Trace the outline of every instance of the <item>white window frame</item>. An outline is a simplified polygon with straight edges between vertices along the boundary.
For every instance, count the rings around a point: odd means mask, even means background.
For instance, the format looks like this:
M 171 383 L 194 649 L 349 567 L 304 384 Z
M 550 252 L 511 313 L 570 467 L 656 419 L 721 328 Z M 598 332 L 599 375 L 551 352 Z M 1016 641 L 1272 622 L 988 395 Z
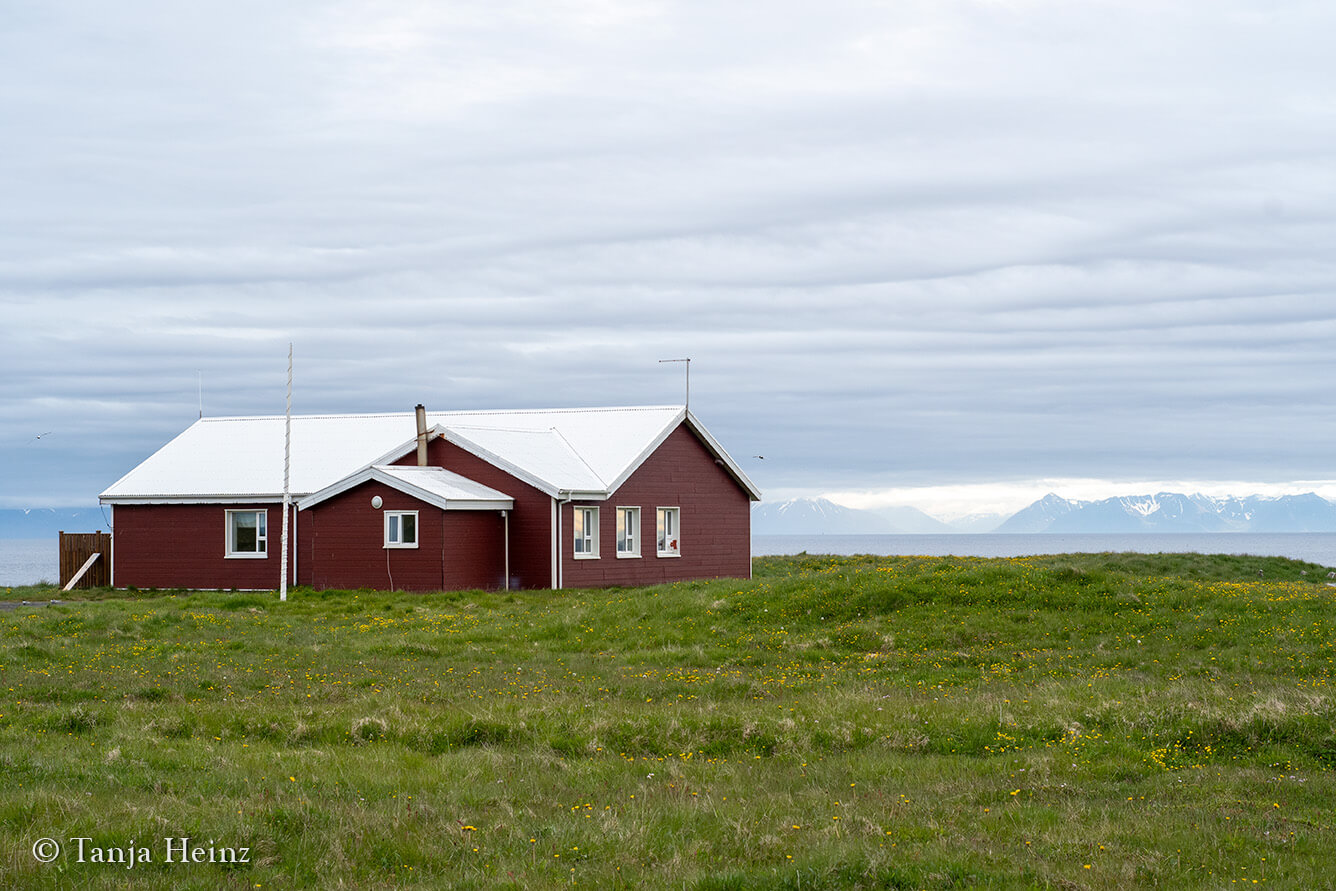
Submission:
M 641 507 L 620 507 L 616 507 L 616 516 L 617 558 L 639 558 L 641 554 Z
M 384 512 L 384 548 L 389 549 L 415 549 L 419 547 L 420 534 L 419 511 L 413 510 L 394 510 Z M 402 518 L 406 516 L 412 516 L 414 523 L 414 537 L 412 542 L 403 542 L 403 524 Z M 391 530 L 392 525 L 396 526 L 396 536 L 392 539 Z M 397 524 L 391 524 L 392 519 L 398 520 Z
M 656 553 L 658 557 L 681 557 L 680 541 L 681 535 L 681 511 L 679 506 L 656 507 Z M 666 520 L 668 516 L 672 516 L 672 535 L 667 535 L 665 528 Z M 675 544 L 674 548 L 668 545 Z
M 225 514 L 225 559 L 264 559 L 268 557 L 267 546 L 267 509 L 252 509 L 238 510 L 226 509 Z M 236 518 L 242 515 L 250 515 L 256 518 L 256 549 L 252 551 L 237 550 L 237 529 Z
M 599 507 L 576 506 L 573 507 L 572 526 L 573 537 L 572 542 L 574 559 L 599 559 Z

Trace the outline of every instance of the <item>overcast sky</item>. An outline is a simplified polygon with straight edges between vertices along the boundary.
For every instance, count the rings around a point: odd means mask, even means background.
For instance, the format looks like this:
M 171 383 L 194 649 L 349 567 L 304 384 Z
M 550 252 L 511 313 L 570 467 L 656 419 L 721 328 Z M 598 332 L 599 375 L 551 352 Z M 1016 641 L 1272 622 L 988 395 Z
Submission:
M 691 356 L 691 406 L 770 498 L 838 492 L 848 504 L 909 503 L 941 512 L 1017 508 L 1052 489 L 1074 497 L 1152 486 L 1336 492 L 1336 54 L 1336 4 L 1269 0 L 1041 0 L 747 3 L 538 0 L 531 2 L 18 2 L 0 11 L 0 507 L 83 505 L 197 418 L 201 381 L 205 415 L 282 413 L 288 342 L 296 344 L 295 413 L 675 403 L 683 399 L 683 368 L 656 360 Z

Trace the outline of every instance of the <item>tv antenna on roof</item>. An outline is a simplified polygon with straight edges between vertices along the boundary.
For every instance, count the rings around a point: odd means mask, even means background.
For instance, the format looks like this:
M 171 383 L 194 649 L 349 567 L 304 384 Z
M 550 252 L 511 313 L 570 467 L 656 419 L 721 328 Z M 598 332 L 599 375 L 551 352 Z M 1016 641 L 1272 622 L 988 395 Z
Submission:
M 680 358 L 659 360 L 659 364 L 670 363 L 685 363 L 686 369 L 686 394 L 684 404 L 684 408 L 689 409 L 690 379 L 690 364 L 691 360 L 688 356 L 687 358 Z

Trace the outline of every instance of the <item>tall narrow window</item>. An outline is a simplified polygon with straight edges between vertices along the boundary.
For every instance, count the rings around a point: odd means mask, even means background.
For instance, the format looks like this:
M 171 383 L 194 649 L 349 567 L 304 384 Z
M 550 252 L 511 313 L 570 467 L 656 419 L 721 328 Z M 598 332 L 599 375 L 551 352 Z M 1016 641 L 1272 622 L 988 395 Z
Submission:
M 617 512 L 617 557 L 640 557 L 640 507 L 618 507 Z
M 384 547 L 389 548 L 418 548 L 417 526 L 418 511 L 385 511 L 385 540 Z
M 663 507 L 657 509 L 657 555 L 661 557 L 680 556 L 680 508 L 674 507 Z
M 267 531 L 266 512 L 262 510 L 227 510 L 226 515 L 227 538 L 226 545 L 226 557 L 261 558 L 267 556 Z
M 573 513 L 574 557 L 579 558 L 592 559 L 598 557 L 598 508 L 590 507 L 575 507 Z

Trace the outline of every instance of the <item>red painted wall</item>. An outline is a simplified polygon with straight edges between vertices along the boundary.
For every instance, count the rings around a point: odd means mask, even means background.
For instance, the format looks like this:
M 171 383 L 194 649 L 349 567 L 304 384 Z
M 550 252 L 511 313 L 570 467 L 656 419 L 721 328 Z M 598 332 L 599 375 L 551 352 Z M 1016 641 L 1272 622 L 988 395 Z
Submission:
M 368 482 L 301 512 L 299 575 L 302 583 L 317 588 L 362 588 L 424 591 L 503 587 L 503 521 L 498 511 L 444 511 L 379 482 Z M 395 510 L 418 511 L 418 548 L 384 548 L 384 513 Z M 371 497 L 379 495 L 383 503 L 381 509 L 371 507 Z
M 443 590 L 456 590 L 477 588 L 495 590 L 505 587 L 504 566 L 504 520 L 498 511 L 447 511 L 443 513 L 446 532 L 446 572 Z
M 562 505 L 561 536 L 564 587 L 633 586 L 689 579 L 720 577 L 750 577 L 750 502 L 747 495 L 693 433 L 685 425 L 679 426 L 622 486 L 606 501 Z M 573 510 L 578 504 L 599 507 L 599 559 L 574 559 Z M 618 506 L 641 508 L 641 556 L 637 559 L 616 557 L 616 510 Z M 680 557 L 658 557 L 656 553 L 656 511 L 657 507 L 680 507 Z
M 551 550 L 551 499 L 548 495 L 478 457 L 438 437 L 428 444 L 428 464 L 439 466 L 510 496 L 514 504 L 509 523 L 511 588 L 548 588 L 552 583 Z M 402 465 L 417 465 L 415 452 L 395 463 Z
M 163 588 L 265 589 L 276 590 L 280 585 L 281 505 L 248 504 L 222 505 L 121 505 L 113 507 L 113 582 L 116 587 Z M 265 558 L 226 558 L 226 511 L 230 509 L 266 510 L 267 553 Z M 294 539 L 290 533 L 290 561 L 295 554 Z M 290 517 L 297 517 L 295 507 Z

